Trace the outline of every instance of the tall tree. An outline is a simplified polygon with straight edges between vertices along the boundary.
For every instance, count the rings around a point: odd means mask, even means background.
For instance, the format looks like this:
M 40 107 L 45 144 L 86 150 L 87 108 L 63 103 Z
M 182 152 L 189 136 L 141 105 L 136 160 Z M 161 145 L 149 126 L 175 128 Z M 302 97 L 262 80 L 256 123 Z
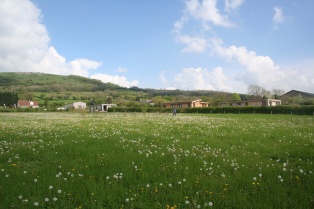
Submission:
M 107 102 L 108 104 L 112 104 L 113 100 L 113 97 L 112 96 L 108 96 L 107 98 Z
M 33 94 L 27 91 L 26 90 L 23 94 L 23 98 L 26 100 L 32 100 L 33 98 Z
M 233 93 L 232 96 L 232 100 L 235 101 L 241 101 L 241 98 L 239 94 L 235 93 Z
M 274 89 L 273 88 L 272 93 L 273 98 L 278 99 L 279 97 L 279 96 L 283 95 L 285 91 L 281 89 Z
M 261 98 L 269 98 L 271 96 L 271 92 L 257 85 L 251 85 L 249 86 L 248 87 L 248 94 L 254 97 Z
M 162 97 L 161 96 L 157 96 L 153 98 L 153 103 L 156 105 L 154 106 L 161 107 L 162 107 L 164 101 Z

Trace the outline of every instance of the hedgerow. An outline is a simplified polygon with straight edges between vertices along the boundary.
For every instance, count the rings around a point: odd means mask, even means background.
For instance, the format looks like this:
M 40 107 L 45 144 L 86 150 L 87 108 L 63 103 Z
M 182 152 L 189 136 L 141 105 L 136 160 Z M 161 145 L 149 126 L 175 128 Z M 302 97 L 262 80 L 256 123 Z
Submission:
M 214 107 L 192 108 L 183 108 L 177 109 L 177 113 L 210 113 L 239 114 L 282 114 L 305 115 L 314 115 L 314 106 L 276 106 L 272 107 Z M 147 108 L 135 107 L 117 107 L 109 109 L 109 112 L 150 112 L 171 113 L 173 108 L 161 108 L 151 107 Z

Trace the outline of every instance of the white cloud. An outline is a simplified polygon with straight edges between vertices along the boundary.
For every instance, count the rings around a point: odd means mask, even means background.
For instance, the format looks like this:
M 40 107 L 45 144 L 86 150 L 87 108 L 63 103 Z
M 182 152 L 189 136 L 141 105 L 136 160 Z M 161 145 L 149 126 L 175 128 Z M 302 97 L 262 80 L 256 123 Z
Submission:
M 311 92 L 313 88 L 313 75 L 310 74 L 311 71 L 303 70 L 304 71 L 299 70 L 282 68 L 278 65 L 268 56 L 262 56 L 258 55 L 253 51 L 249 51 L 244 47 L 231 46 L 227 47 L 223 46 L 223 42 L 219 39 L 215 38 L 212 39 L 213 47 L 213 51 L 220 57 L 228 61 L 234 61 L 244 67 L 243 71 L 238 73 L 237 80 L 247 85 L 258 85 L 264 88 L 269 89 L 285 89 L 283 90 L 300 89 L 307 90 Z
M 112 76 L 107 74 L 103 74 L 97 73 L 90 76 L 90 78 L 91 78 L 100 80 L 105 83 L 108 82 L 112 82 L 110 83 L 116 84 L 120 86 L 126 87 L 128 88 L 134 86 L 138 86 L 139 84 L 140 83 L 136 80 L 131 81 L 131 82 L 127 80 L 127 78 L 123 76 L 120 76 L 116 75 Z
M 120 66 L 117 66 L 119 67 L 115 70 L 118 72 L 123 73 L 128 71 L 128 69 Z
M 182 31 L 184 24 L 188 21 L 188 17 L 184 15 L 185 16 L 182 16 L 180 20 L 179 20 L 174 23 L 174 27 L 173 32 L 177 33 L 178 34 Z
M 185 35 L 179 35 L 176 37 L 176 41 L 182 43 L 186 45 L 186 47 L 181 51 L 186 52 L 193 52 L 200 53 L 205 51 L 208 46 L 207 40 L 205 38 L 199 37 L 193 37 Z
M 159 76 L 159 80 L 164 84 L 168 83 L 167 82 L 167 78 L 166 80 L 165 73 L 167 72 L 163 71 L 162 71 Z
M 180 73 L 179 73 L 174 77 L 172 86 L 167 88 L 168 89 L 173 89 L 194 90 L 206 90 L 229 91 L 235 91 L 232 87 L 228 85 L 229 81 L 229 79 L 224 75 L 223 70 L 221 67 L 217 67 L 210 71 L 206 69 L 202 68 L 186 68 L 182 69 Z
M 259 56 L 253 51 L 248 51 L 245 46 L 244 48 L 243 46 L 238 47 L 233 45 L 228 47 L 225 47 L 221 44 L 223 44 L 221 40 L 216 38 L 212 39 L 213 46 L 213 50 L 216 54 L 225 59 L 230 61 L 232 60 L 236 61 L 243 66 L 245 66 L 247 70 L 252 72 L 259 73 L 263 73 L 271 71 L 275 71 L 279 69 L 279 68 L 273 61 L 270 57 L 266 56 Z
M 217 6 L 217 0 L 186 0 L 186 6 L 183 15 L 180 20 L 174 24 L 174 30 L 176 35 L 174 40 L 185 45 L 183 52 L 195 52 L 199 53 L 211 50 L 211 54 L 216 55 L 234 66 L 238 65 L 237 69 L 227 69 L 224 66 L 224 70 L 232 71 L 231 76 L 226 76 L 222 68 L 218 67 L 210 71 L 203 68 L 185 68 L 174 77 L 172 86 L 168 88 L 195 89 L 204 89 L 232 91 L 236 90 L 239 92 L 245 93 L 248 85 L 258 85 L 269 90 L 274 89 L 283 89 L 287 91 L 293 89 L 297 89 L 312 92 L 314 87 L 314 82 L 313 65 L 309 64 L 305 67 L 285 68 L 279 66 L 271 57 L 259 55 L 254 51 L 249 50 L 244 46 L 237 46 L 235 45 L 225 46 L 222 40 L 218 38 L 209 39 L 203 32 L 210 29 L 212 30 L 212 34 L 215 34 L 215 28 L 210 28 L 209 24 L 227 27 L 235 26 L 229 19 L 228 15 L 240 7 L 244 2 L 244 0 L 225 0 L 225 15 L 220 12 Z M 279 6 L 274 8 L 275 13 L 273 17 L 274 27 L 277 28 L 277 25 L 282 23 L 288 18 L 284 16 L 282 9 Z M 182 35 L 183 27 L 191 20 L 195 20 L 192 25 L 202 26 L 202 30 L 197 30 L 197 26 L 185 27 L 194 33 L 192 35 L 186 34 Z
M 90 69 L 91 70 L 96 69 L 102 64 L 99 62 L 97 62 L 86 59 L 77 59 L 75 60 L 70 62 L 69 65 L 70 63 L 71 74 L 80 75 L 86 77 L 88 77 Z
M 187 0 L 186 3 L 186 8 L 185 10 L 187 15 L 192 17 L 196 19 L 199 19 L 206 22 L 211 22 L 215 25 L 226 27 L 230 27 L 235 25 L 234 24 L 228 20 L 228 16 L 226 15 L 222 15 L 217 7 L 217 0 L 201 0 L 201 2 L 198 0 Z
M 235 10 L 239 7 L 244 3 L 244 0 L 225 0 L 225 11 L 229 12 L 233 10 Z
M 78 59 L 70 61 L 67 61 L 65 57 L 61 56 L 53 46 L 49 46 L 50 39 L 46 28 L 42 21 L 42 15 L 40 10 L 29 0 L 2 0 L 0 6 L 0 70 L 6 72 L 39 72 L 64 75 L 73 74 L 88 77 L 89 71 L 98 68 L 102 63 L 86 59 Z
M 282 9 L 279 7 L 275 7 L 273 8 L 275 12 L 273 18 L 273 22 L 276 24 L 280 24 L 284 21 L 285 17 L 284 17 Z
M 224 46 L 222 40 L 217 38 L 212 38 L 211 50 L 219 57 L 228 62 L 232 62 L 239 65 L 241 68 L 234 72 L 235 76 L 227 76 L 221 66 L 210 70 L 203 68 L 183 68 L 180 73 L 176 74 L 172 80 L 172 85 L 166 88 L 167 89 L 197 90 L 197 89 L 221 91 L 246 93 L 248 85 L 257 85 L 269 90 L 276 89 L 282 89 L 288 91 L 294 89 L 311 92 L 313 92 L 314 82 L 313 60 L 301 63 L 292 68 L 283 68 L 276 64 L 271 57 L 258 55 L 253 51 L 249 51 L 245 46 Z M 162 74 L 164 77 L 165 73 Z
M 211 25 L 215 25 L 225 27 L 233 27 L 234 25 L 228 18 L 227 14 L 223 15 L 219 10 L 217 6 L 217 0 L 185 0 L 185 8 L 182 17 L 177 21 L 174 24 L 173 32 L 176 34 L 175 41 L 183 44 L 187 46 L 181 51 L 186 52 L 193 52 L 197 53 L 204 52 L 208 47 L 208 39 L 200 35 L 186 35 L 182 34 L 183 29 L 185 24 L 187 24 L 190 20 L 194 20 L 199 21 L 200 25 L 199 34 L 204 34 L 212 29 Z M 225 0 L 225 10 L 235 10 L 243 4 L 244 0 Z M 198 28 L 192 23 L 191 23 L 193 30 Z

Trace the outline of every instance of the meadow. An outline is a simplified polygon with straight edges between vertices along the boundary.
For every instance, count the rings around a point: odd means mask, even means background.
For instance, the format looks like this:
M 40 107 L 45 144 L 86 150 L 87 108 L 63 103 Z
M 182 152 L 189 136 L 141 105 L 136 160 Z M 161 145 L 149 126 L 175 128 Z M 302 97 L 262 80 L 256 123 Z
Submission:
M 179 114 L 175 116 L 165 113 L 19 113 L 0 113 L 0 209 L 17 208 L 127 208 L 269 208 L 314 208 L 314 116 L 244 114 Z

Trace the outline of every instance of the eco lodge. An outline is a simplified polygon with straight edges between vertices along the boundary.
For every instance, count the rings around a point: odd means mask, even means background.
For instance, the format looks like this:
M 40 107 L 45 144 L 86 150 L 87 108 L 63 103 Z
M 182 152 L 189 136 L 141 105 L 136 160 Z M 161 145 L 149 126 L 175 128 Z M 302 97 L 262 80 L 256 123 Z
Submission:
M 239 101 L 225 102 L 220 102 L 219 105 L 220 107 L 231 106 L 276 106 L 281 105 L 281 100 L 271 99 L 260 99 L 258 100 Z
M 39 108 L 39 106 L 38 101 L 24 100 L 18 100 L 17 104 L 17 108 Z
M 209 102 L 202 102 L 201 99 L 199 99 L 197 100 L 180 101 L 178 101 L 168 102 L 163 104 L 163 108 L 186 108 L 193 107 L 191 108 L 200 107 L 208 107 Z

